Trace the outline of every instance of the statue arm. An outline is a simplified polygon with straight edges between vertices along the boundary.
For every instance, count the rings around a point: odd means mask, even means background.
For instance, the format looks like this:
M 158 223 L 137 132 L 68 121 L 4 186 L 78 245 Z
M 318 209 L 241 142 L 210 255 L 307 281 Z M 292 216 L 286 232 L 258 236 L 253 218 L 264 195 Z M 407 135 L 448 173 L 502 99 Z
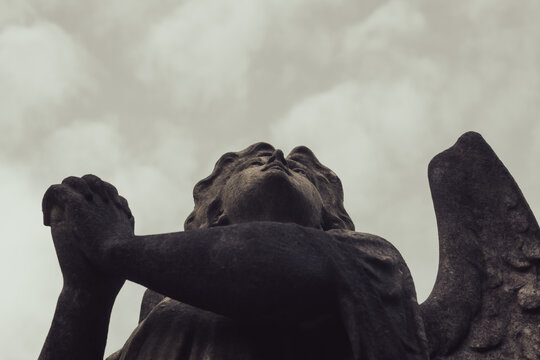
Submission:
M 106 261 L 116 275 L 136 282 L 162 294 L 186 303 L 221 314 L 234 317 L 273 321 L 294 320 L 314 316 L 328 308 L 332 299 L 331 263 L 329 253 L 331 249 L 331 235 L 321 231 L 291 224 L 271 223 L 251 223 L 238 225 L 158 235 L 138 236 L 114 244 L 107 252 Z
M 113 187 L 103 184 L 101 194 L 93 192 L 90 187 L 79 187 L 77 191 L 65 191 L 72 186 L 83 185 L 87 182 L 99 184 L 96 177 L 88 176 L 85 181 L 73 177 L 65 179 L 61 185 L 52 185 L 46 193 L 43 200 L 44 224 L 51 227 L 51 233 L 63 278 L 63 287 L 59 296 L 52 324 L 39 357 L 40 360 L 64 359 L 101 360 L 104 354 L 111 310 L 115 299 L 125 280 L 96 267 L 80 246 L 93 238 L 85 226 L 93 227 L 105 219 L 109 219 L 116 227 L 118 233 L 132 233 L 134 223 L 126 201 L 117 195 L 114 201 L 108 201 L 108 206 L 101 209 L 94 219 L 86 217 L 79 206 L 82 200 L 97 203 L 104 203 L 106 187 L 110 191 L 108 197 L 114 197 Z M 79 227 L 82 231 L 76 231 Z
M 98 289 L 88 289 L 64 286 L 58 300 L 54 318 L 38 360 L 69 359 L 75 358 L 86 360 L 103 359 L 111 310 L 113 305 L 116 294 L 111 295 L 110 291 L 102 291 Z
M 162 294 L 192 305 L 224 315 L 261 321 L 292 321 L 309 318 L 329 309 L 332 296 L 332 252 L 334 248 L 331 235 L 322 231 L 291 224 L 260 222 L 157 235 L 137 236 L 133 235 L 133 220 L 126 201 L 118 195 L 114 187 L 94 176 L 66 178 L 61 185 L 53 185 L 46 193 L 43 200 L 44 222 L 51 227 L 56 249 L 66 284 L 107 284 L 113 299 L 125 279 L 129 279 Z

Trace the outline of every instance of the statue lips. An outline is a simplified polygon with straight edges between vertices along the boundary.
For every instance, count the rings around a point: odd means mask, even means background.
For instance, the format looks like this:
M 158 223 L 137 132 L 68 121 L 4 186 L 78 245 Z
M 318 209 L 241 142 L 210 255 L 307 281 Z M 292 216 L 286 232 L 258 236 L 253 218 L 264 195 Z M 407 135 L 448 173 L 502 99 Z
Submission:
M 264 172 L 270 170 L 276 170 L 284 172 L 288 175 L 292 175 L 289 169 L 282 163 L 278 161 L 274 161 L 264 166 L 264 167 L 260 170 Z

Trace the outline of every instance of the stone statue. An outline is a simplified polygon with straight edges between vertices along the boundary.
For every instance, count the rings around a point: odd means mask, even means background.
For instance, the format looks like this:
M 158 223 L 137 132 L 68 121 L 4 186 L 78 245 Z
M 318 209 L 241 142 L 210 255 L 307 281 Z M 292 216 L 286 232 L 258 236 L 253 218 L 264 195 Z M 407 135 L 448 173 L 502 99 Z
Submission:
M 297 147 L 285 158 L 282 152 L 265 143 L 255 144 L 242 151 L 221 156 L 211 175 L 194 186 L 195 208 L 186 221 L 184 232 L 143 236 L 133 235 L 134 220 L 126 200 L 109 184 L 92 175 L 70 177 L 48 189 L 43 200 L 44 224 L 50 226 L 64 281 L 51 328 L 39 359 L 103 359 L 110 312 L 116 296 L 126 279 L 148 287 L 141 308 L 140 323 L 122 349 L 108 359 L 249 360 L 280 359 L 310 360 L 383 359 L 540 359 L 540 297 L 539 284 L 540 246 L 538 225 L 515 182 L 485 141 L 477 133 L 467 133 L 451 148 L 435 157 L 429 165 L 429 177 L 439 229 L 440 261 L 437 282 L 428 300 L 418 306 L 410 273 L 397 250 L 384 239 L 357 231 L 344 208 L 341 182 L 333 172 L 319 162 L 307 147 Z

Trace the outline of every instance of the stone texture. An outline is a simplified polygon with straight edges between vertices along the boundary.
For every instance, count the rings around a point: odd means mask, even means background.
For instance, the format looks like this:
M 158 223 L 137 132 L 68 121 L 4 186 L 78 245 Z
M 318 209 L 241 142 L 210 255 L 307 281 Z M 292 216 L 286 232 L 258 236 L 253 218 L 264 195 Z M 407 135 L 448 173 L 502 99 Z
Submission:
M 123 347 L 108 359 L 249 360 L 280 359 L 310 360 L 483 359 L 540 359 L 539 227 L 519 188 L 499 159 L 478 133 L 466 133 L 449 149 L 436 156 L 429 165 L 429 177 L 439 231 L 440 259 L 437 280 L 431 296 L 418 307 L 411 276 L 400 254 L 390 243 L 376 236 L 353 231 L 354 226 L 343 206 L 343 193 L 339 179 L 305 147 L 297 147 L 285 158 L 282 152 L 265 143 L 257 143 L 240 152 L 223 154 L 211 175 L 198 183 L 194 190 L 195 209 L 185 221 L 185 232 L 142 236 L 133 235 L 134 220 L 127 203 L 111 185 L 92 175 L 68 178 L 47 190 L 43 201 L 44 221 L 51 229 L 65 284 L 40 359 L 102 359 L 113 300 L 126 278 L 148 287 L 141 309 L 139 325 Z
M 534 256 L 540 243 L 538 225 L 519 188 L 507 170 L 492 150 L 479 134 L 470 132 L 463 135 L 454 146 L 435 157 L 429 165 L 429 177 L 439 230 L 440 248 L 440 262 L 437 280 L 433 292 L 421 306 L 432 359 L 540 359 L 538 349 L 539 327 L 538 259 Z

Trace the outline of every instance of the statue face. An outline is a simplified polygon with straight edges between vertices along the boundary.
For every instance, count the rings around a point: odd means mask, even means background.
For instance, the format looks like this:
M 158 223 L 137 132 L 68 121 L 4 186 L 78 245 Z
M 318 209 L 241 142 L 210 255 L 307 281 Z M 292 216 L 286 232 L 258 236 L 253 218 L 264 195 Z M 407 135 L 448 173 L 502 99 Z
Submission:
M 281 151 L 267 143 L 258 142 L 238 152 L 230 152 L 223 154 L 217 162 L 211 174 L 197 183 L 193 191 L 195 206 L 183 225 L 187 230 L 254 221 L 266 221 L 291 222 L 324 230 L 337 229 L 354 230 L 354 225 L 343 206 L 343 190 L 339 178 L 328 168 L 319 162 L 311 150 L 303 145 L 293 149 L 285 160 Z
M 242 160 L 224 186 L 222 193 L 222 208 L 228 219 L 229 223 L 240 223 L 254 221 L 268 221 L 291 222 L 310 227 L 321 228 L 323 202 L 319 192 L 310 178 L 314 176 L 306 162 L 302 163 L 302 155 L 291 153 L 286 160 L 281 150 L 270 151 L 264 150 Z

